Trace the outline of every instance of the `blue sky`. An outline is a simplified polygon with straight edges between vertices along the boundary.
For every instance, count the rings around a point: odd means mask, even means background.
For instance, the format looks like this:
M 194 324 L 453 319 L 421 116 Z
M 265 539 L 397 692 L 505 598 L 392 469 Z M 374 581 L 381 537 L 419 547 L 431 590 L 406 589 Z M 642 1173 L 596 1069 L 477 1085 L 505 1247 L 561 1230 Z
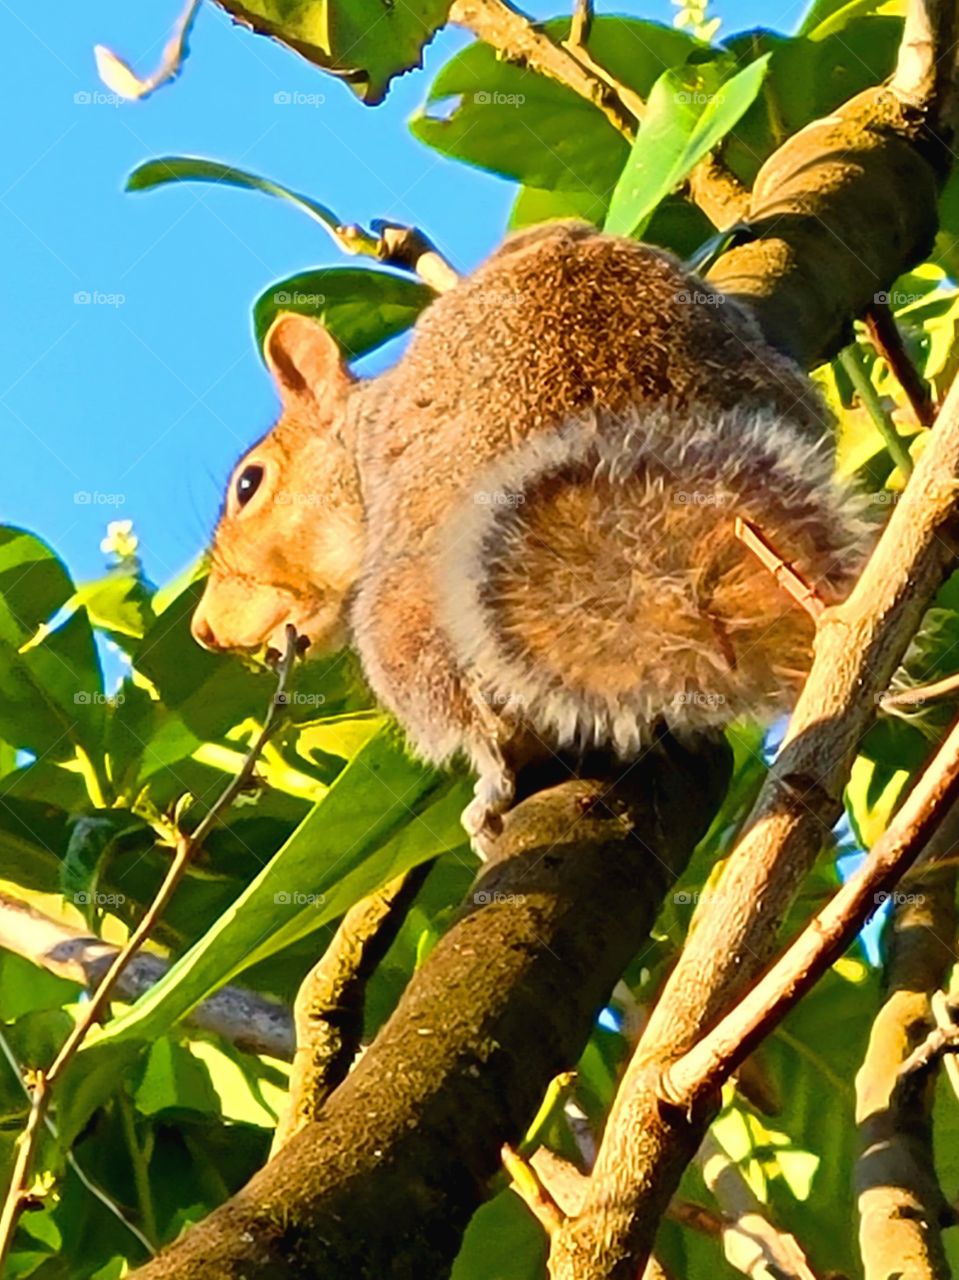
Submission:
M 250 304 L 270 282 L 296 271 L 341 261 L 320 229 L 288 207 L 249 193 L 193 185 L 137 196 L 122 193 L 124 176 L 142 159 L 185 152 L 232 162 L 311 194 L 353 222 L 383 216 L 424 227 L 459 267 L 475 265 L 500 239 L 513 191 L 511 184 L 445 160 L 413 139 L 405 124 L 439 68 L 465 37 L 444 32 L 427 51 L 426 69 L 401 78 L 382 107 L 366 108 L 343 86 L 287 51 L 231 25 L 226 15 L 209 3 L 199 14 L 183 76 L 142 104 L 110 105 L 96 79 L 91 48 L 106 43 L 145 74 L 154 67 L 181 0 L 147 4 L 116 0 L 14 8 L 0 0 L 0 30 L 7 55 L 1 94 L 7 129 L 0 186 L 0 231 L 6 287 L 0 346 L 0 416 L 5 447 L 3 520 L 32 529 L 52 544 L 80 580 L 100 574 L 105 562 L 99 546 L 108 519 L 134 519 L 147 572 L 161 583 L 190 563 L 205 543 L 232 460 L 270 423 L 276 403 L 251 337 Z M 761 6 L 753 0 L 713 0 L 725 33 L 760 24 L 790 31 L 803 6 L 783 0 Z M 598 10 L 671 21 L 669 0 L 633 1 Z M 273 100 L 283 91 L 324 96 L 322 106 L 287 106 Z M 562 12 L 564 6 L 536 3 L 526 9 L 540 18 Z

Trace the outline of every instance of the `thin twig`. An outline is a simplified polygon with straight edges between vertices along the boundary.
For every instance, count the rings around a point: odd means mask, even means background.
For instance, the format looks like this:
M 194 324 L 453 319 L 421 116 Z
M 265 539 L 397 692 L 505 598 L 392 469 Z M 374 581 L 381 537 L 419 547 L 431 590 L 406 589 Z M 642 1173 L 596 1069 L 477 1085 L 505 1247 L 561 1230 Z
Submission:
M 459 274 L 423 232 L 418 229 L 377 219 L 370 224 L 379 237 L 379 257 L 386 263 L 404 268 L 416 274 L 437 293 L 444 293 L 453 288 L 460 280 Z
M 959 1025 L 950 1025 L 933 1029 L 922 1043 L 917 1046 L 899 1067 L 899 1084 L 902 1086 L 912 1082 L 912 1078 L 928 1071 L 943 1055 L 959 1053 Z
M 816 1280 L 805 1251 L 793 1235 L 777 1226 L 768 1217 L 769 1207 L 762 1204 L 750 1187 L 740 1168 L 731 1160 L 712 1133 L 705 1136 L 696 1158 L 705 1182 L 721 1210 L 720 1232 L 726 1260 L 737 1270 L 750 1277 L 775 1277 L 779 1280 Z
M 909 356 L 894 317 L 887 303 L 876 302 L 864 313 L 864 320 L 869 337 L 878 354 L 884 359 L 905 393 L 919 425 L 930 429 L 935 421 L 936 408 L 929 385 L 921 377 Z
M 10 1184 L 0 1217 L 0 1276 L 4 1273 L 18 1219 L 23 1207 L 34 1159 L 55 1084 L 83 1043 L 90 1030 L 102 1017 L 123 971 L 153 931 L 160 916 L 169 904 L 193 855 L 237 795 L 247 787 L 262 749 L 278 725 L 280 710 L 286 706 L 286 689 L 298 646 L 295 628 L 287 626 L 287 652 L 279 663 L 277 687 L 260 732 L 245 758 L 241 768 L 193 832 L 177 838 L 173 857 L 166 875 L 152 903 L 103 978 L 48 1070 L 36 1072 L 30 1112 L 25 1129 L 17 1141 L 17 1156 Z
M 941 1029 L 951 1028 L 956 1025 L 953 1021 L 953 1010 L 948 997 L 944 991 L 938 990 L 933 995 L 931 1001 L 931 1009 L 937 1025 Z M 953 1054 L 947 1054 L 944 1058 L 944 1066 L 946 1075 L 955 1096 L 959 1099 L 959 1062 Z
M 941 698 L 946 698 L 959 693 L 959 672 L 929 684 L 882 694 L 879 703 L 881 709 L 907 707 L 919 705 Z
M 906 441 L 899 435 L 892 417 L 883 405 L 866 371 L 858 344 L 854 343 L 842 350 L 839 357 L 840 363 L 849 377 L 860 400 L 882 436 L 891 457 L 905 478 L 911 476 L 914 466 Z
M 66 1155 L 67 1163 L 83 1186 L 101 1203 L 140 1244 L 148 1255 L 152 1255 L 155 1251 L 151 1242 L 137 1226 L 125 1216 L 124 1212 L 111 1198 L 83 1169 L 78 1163 L 72 1151 L 67 1150 Z M 32 1093 L 26 1082 L 24 1070 L 18 1061 L 1 1028 L 0 1030 L 0 1051 L 7 1062 L 28 1103 L 32 1105 Z M 58 1137 L 58 1129 L 48 1114 L 45 1118 L 45 1126 L 55 1141 Z
M 574 50 L 582 49 L 588 40 L 592 24 L 593 14 L 592 0 L 574 0 L 573 13 L 567 45 Z
M 779 554 L 760 529 L 753 522 L 737 516 L 734 531 L 736 536 L 760 561 L 789 595 L 805 610 L 814 621 L 818 621 L 825 608 L 825 603 L 814 588 Z
M 856 874 L 850 878 L 757 983 L 717 1025 L 661 1075 L 659 1092 L 663 1102 L 688 1110 L 715 1091 L 732 1070 L 795 1005 L 848 946 L 900 876 L 916 858 L 959 793 L 959 725 L 958 721 L 883 836 L 878 840 Z

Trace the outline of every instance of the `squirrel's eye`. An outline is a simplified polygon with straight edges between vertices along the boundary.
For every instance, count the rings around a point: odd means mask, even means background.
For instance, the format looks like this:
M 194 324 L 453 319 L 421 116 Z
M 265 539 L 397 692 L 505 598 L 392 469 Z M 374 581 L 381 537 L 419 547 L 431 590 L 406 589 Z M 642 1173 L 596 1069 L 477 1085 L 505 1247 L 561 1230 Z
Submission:
M 251 499 L 257 490 L 263 478 L 264 470 L 261 465 L 248 465 L 241 473 L 237 479 L 235 488 L 238 504 L 242 507 Z

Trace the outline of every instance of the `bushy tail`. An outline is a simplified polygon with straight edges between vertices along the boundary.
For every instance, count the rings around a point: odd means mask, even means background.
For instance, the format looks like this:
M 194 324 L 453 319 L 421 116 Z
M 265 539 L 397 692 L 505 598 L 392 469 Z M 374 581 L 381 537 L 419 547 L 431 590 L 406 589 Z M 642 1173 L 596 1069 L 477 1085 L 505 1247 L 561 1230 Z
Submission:
M 529 440 L 480 479 L 464 516 L 449 533 L 443 558 L 445 626 L 460 664 L 479 682 L 484 698 L 558 745 L 612 745 L 625 754 L 635 751 L 659 718 L 680 730 L 720 725 L 744 714 L 768 720 L 786 707 L 808 669 L 813 628 L 809 618 L 734 534 L 736 516 L 749 518 L 828 603 L 840 599 L 851 584 L 872 535 L 860 498 L 833 480 L 829 445 L 813 441 L 769 412 L 740 410 L 722 414 L 695 407 L 678 414 L 637 409 L 632 420 L 593 417 Z

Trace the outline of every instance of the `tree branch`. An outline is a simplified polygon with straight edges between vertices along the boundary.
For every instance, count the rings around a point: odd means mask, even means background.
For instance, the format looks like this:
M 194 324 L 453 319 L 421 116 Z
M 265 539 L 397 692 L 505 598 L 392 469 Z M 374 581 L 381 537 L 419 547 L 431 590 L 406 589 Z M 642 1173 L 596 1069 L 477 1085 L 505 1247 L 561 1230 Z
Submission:
M 857 870 L 758 982 L 710 1032 L 664 1072 L 659 1096 L 670 1105 L 690 1111 L 720 1088 L 732 1070 L 802 998 L 835 960 L 839 958 L 922 850 L 959 794 L 959 721 L 906 800 L 900 812 Z
M 325 952 L 301 984 L 294 1007 L 296 1043 L 287 1109 L 274 1134 L 272 1156 L 308 1122 L 317 1117 L 328 1095 L 346 1078 L 359 1050 L 362 1030 L 365 992 L 370 977 L 392 944 L 409 908 L 431 869 L 431 863 L 423 863 L 391 881 L 387 886 L 356 903 L 345 915 Z
M 24 958 L 54 974 L 77 983 L 90 990 L 95 989 L 121 949 L 75 927 L 51 917 L 7 893 L 0 893 L 0 947 Z M 226 986 L 192 1010 L 184 1021 L 202 1030 L 216 1033 L 245 1052 L 266 1054 L 286 1061 L 292 1060 L 294 1047 L 293 1020 L 288 1007 L 237 986 Z M 160 957 L 142 951 L 132 959 L 117 979 L 114 995 L 131 1003 L 152 987 L 168 972 L 169 963 Z
M 641 98 L 625 86 L 611 82 L 609 75 L 598 68 L 585 66 L 579 57 L 580 49 L 575 51 L 557 44 L 532 24 L 528 18 L 503 0 L 453 0 L 449 13 L 449 21 L 469 29 L 473 34 L 509 59 L 561 83 L 594 105 L 618 131 L 630 140 L 636 136 L 636 125 L 645 110 Z
M 719 1227 L 726 1259 L 736 1269 L 755 1280 L 816 1280 L 803 1250 L 793 1235 L 776 1227 L 768 1218 L 769 1209 L 758 1201 L 740 1170 L 729 1158 L 711 1134 L 707 1134 L 697 1156 L 704 1180 L 722 1211 Z
M 470 901 L 409 984 L 394 1014 L 360 1062 L 328 1100 L 318 1118 L 294 1137 L 242 1192 L 136 1274 L 144 1280 L 235 1277 L 241 1273 L 249 1280 L 341 1275 L 356 1280 L 436 1280 L 447 1276 L 463 1230 L 500 1165 L 500 1145 L 521 1140 L 552 1077 L 578 1059 L 600 1008 L 656 915 L 660 898 L 684 865 L 728 782 L 728 752 L 716 745 L 689 752 L 667 739 L 614 784 L 582 778 L 532 796 L 510 814 Z
M 950 946 L 956 930 L 956 873 L 954 867 L 927 866 L 894 907 L 887 927 L 888 953 L 886 968 L 888 994 L 874 1022 L 865 1058 L 857 1078 L 857 1112 L 861 1149 L 855 1172 L 860 1221 L 859 1244 L 866 1280 L 886 1280 L 897 1272 L 947 1280 L 950 1274 L 939 1227 L 947 1222 L 948 1206 L 937 1181 L 933 1159 L 930 1092 L 913 1081 L 912 1087 L 902 1088 L 902 1072 L 917 1042 L 936 1026 L 930 1003 L 954 962 Z M 955 827 L 955 813 L 947 826 Z

